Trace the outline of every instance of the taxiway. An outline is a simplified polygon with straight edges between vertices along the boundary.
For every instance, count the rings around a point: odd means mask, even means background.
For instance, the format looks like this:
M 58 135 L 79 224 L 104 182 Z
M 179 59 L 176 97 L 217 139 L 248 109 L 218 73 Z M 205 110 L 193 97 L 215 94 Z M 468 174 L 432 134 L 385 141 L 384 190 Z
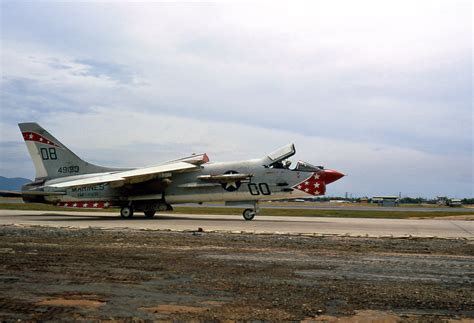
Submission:
M 152 219 L 148 219 L 139 214 L 132 219 L 122 219 L 115 213 L 105 213 L 89 212 L 0 210 L 0 225 L 32 225 L 54 227 L 87 228 L 91 227 L 95 228 L 125 230 L 129 229 L 136 230 L 202 231 L 209 232 L 272 234 L 331 235 L 374 237 L 425 237 L 474 239 L 474 221 L 424 219 L 420 220 L 409 219 L 338 218 L 326 217 L 268 216 L 258 216 L 252 221 L 244 221 L 240 216 L 232 215 L 199 215 L 168 213 L 160 213 Z

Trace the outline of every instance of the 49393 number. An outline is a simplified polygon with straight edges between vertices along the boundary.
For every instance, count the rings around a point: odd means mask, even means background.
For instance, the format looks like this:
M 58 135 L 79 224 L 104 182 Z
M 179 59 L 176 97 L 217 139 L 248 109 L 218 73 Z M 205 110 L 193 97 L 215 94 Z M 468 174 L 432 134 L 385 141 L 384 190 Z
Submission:
M 64 166 L 66 167 L 61 167 L 58 169 L 58 173 L 78 173 L 79 171 L 79 166 Z

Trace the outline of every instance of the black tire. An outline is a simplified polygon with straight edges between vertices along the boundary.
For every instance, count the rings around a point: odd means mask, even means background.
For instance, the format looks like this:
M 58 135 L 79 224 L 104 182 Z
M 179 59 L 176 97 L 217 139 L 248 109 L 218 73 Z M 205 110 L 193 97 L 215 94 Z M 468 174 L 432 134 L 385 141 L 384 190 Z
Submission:
M 246 221 L 252 221 L 256 214 L 252 209 L 245 209 L 243 212 L 243 216 Z
M 128 206 L 126 206 L 121 208 L 120 214 L 122 218 L 132 218 L 133 216 L 133 208 Z
M 151 210 L 147 210 L 149 211 L 144 211 L 144 213 L 145 217 L 149 218 L 153 218 L 156 212 L 157 211 Z

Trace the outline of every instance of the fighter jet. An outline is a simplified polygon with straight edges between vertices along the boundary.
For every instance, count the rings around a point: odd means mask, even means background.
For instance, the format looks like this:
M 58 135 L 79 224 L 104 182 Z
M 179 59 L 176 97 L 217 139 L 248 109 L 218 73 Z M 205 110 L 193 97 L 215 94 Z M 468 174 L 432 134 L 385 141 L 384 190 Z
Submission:
M 100 208 L 119 207 L 121 218 L 132 218 L 135 212 L 143 212 L 145 217 L 152 218 L 157 211 L 173 210 L 171 204 L 188 203 L 200 203 L 212 201 L 223 201 L 227 205 L 244 207 L 243 216 L 244 220 L 252 220 L 259 211 L 258 201 L 267 200 L 293 199 L 324 195 L 327 185 L 343 177 L 342 173 L 299 161 L 291 168 L 291 163 L 288 159 L 297 153 L 292 143 L 260 158 L 242 161 L 211 163 L 207 154 L 196 154 L 144 168 L 115 168 L 99 166 L 84 161 L 39 125 L 35 123 L 20 123 L 19 127 L 35 167 L 36 175 L 34 181 L 23 186 L 21 194 L 24 202 L 45 203 L 70 208 Z

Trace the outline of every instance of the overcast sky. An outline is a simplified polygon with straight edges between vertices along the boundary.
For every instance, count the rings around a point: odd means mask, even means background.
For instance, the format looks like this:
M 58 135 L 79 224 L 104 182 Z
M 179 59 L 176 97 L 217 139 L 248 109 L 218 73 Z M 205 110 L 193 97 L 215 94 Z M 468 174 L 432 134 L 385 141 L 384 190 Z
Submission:
M 1 0 L 1 71 L 0 176 L 34 178 L 34 170 L 16 123 L 35 120 L 80 156 L 89 161 L 110 166 L 145 166 L 196 152 L 207 152 L 213 162 L 259 157 L 289 142 L 295 142 L 298 159 L 341 171 L 349 175 L 328 187 L 327 195 L 343 195 L 346 191 L 356 196 L 388 195 L 473 197 L 473 180 L 472 7 L 472 1 L 323 1 L 271 3 L 130 3 L 31 2 Z

